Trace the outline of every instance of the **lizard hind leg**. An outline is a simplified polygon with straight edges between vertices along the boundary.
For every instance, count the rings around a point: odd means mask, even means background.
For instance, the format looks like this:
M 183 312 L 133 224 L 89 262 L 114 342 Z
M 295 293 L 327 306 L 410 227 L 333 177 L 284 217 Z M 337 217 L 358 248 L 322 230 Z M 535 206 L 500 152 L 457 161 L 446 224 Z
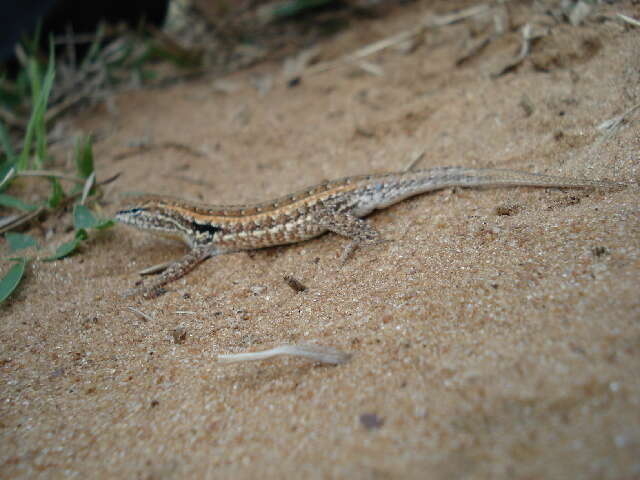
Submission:
M 379 232 L 366 221 L 351 214 L 338 212 L 331 210 L 317 216 L 316 223 L 320 226 L 351 240 L 345 247 L 340 257 L 340 261 L 343 265 L 358 247 L 364 245 L 376 245 L 387 241 L 382 238 Z
M 178 260 L 169 264 L 169 266 L 157 277 L 154 280 L 140 286 L 126 290 L 123 294 L 124 297 L 136 296 L 140 295 L 145 298 L 153 298 L 157 297 L 163 293 L 163 286 L 179 279 L 191 271 L 208 258 L 213 255 L 210 247 L 204 246 L 200 246 L 194 248 L 184 256 Z

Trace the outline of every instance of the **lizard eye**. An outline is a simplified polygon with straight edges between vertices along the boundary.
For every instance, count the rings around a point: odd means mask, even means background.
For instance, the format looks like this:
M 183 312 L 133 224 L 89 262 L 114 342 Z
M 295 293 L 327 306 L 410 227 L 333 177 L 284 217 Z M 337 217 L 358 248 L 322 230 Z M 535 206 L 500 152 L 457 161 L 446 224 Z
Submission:
M 117 211 L 117 215 L 134 215 L 139 213 L 143 211 L 145 209 L 141 208 L 132 208 L 130 209 Z

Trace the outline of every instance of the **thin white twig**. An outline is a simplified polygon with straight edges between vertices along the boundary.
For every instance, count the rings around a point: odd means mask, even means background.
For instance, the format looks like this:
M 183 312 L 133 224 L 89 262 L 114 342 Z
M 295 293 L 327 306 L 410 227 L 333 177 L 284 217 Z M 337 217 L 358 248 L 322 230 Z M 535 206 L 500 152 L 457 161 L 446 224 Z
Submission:
M 639 27 L 640 27 L 640 21 L 632 17 L 619 13 L 616 15 L 624 21 L 634 26 Z
M 606 131 L 611 132 L 617 129 L 622 123 L 626 121 L 631 114 L 636 110 L 640 108 L 640 102 L 630 108 L 620 115 L 607 120 L 598 125 L 597 129 L 602 131 Z
M 154 274 L 161 272 L 167 269 L 173 262 L 169 261 L 151 266 L 139 271 L 138 274 L 142 276 Z
M 218 361 L 227 363 L 234 362 L 263 360 L 282 355 L 300 356 L 317 362 L 336 365 L 344 363 L 350 359 L 351 354 L 328 347 L 312 345 L 282 345 L 274 348 L 258 352 L 250 352 L 234 354 L 218 354 Z
M 0 188 L 3 187 L 5 183 L 12 179 L 15 174 L 16 170 L 16 168 L 15 167 L 11 167 L 6 174 L 5 177 L 0 180 Z
M 406 31 L 388 37 L 365 46 L 355 51 L 336 60 L 319 63 L 308 68 L 304 73 L 307 74 L 313 74 L 323 72 L 341 65 L 352 63 L 395 45 L 405 42 L 422 33 L 427 29 L 436 28 L 455 23 L 480 14 L 490 10 L 490 6 L 486 4 L 481 4 L 450 14 L 439 16 L 431 16 L 416 26 Z
M 418 164 L 422 161 L 425 156 L 426 152 L 426 150 L 422 149 L 423 150 L 416 151 L 412 154 L 410 162 L 403 170 L 405 172 L 413 171 Z
M 150 315 L 146 314 L 143 312 L 130 306 L 127 306 L 126 308 L 137 315 L 141 317 L 143 320 L 152 322 L 156 321 Z

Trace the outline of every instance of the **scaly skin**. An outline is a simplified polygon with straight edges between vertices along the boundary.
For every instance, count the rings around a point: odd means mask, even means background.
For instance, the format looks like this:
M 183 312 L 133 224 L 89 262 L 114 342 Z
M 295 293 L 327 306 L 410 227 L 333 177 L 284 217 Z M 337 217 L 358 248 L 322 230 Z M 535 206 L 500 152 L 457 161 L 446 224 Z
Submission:
M 162 286 L 183 276 L 210 256 L 243 250 L 255 249 L 304 241 L 330 231 L 352 239 L 351 249 L 358 245 L 379 243 L 380 234 L 362 218 L 377 209 L 383 209 L 412 196 L 449 187 L 511 187 L 515 186 L 589 188 L 618 188 L 624 184 L 550 176 L 500 169 L 479 169 L 459 167 L 437 167 L 429 169 L 404 172 L 355 176 L 322 183 L 274 200 L 257 204 L 220 206 L 193 202 L 165 196 L 151 196 L 137 197 L 134 202 L 118 212 L 115 217 L 122 223 L 180 238 L 192 248 L 186 256 L 174 263 L 152 284 L 129 291 L 128 294 L 141 294 L 147 297 L 157 296 Z

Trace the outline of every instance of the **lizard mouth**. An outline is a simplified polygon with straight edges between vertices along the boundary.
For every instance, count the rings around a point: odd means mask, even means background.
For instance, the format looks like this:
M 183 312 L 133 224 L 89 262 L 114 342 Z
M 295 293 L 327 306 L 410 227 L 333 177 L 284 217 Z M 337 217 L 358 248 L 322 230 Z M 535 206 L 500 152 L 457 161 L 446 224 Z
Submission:
M 116 220 L 122 223 L 129 224 L 137 224 L 144 214 L 146 210 L 143 208 L 136 207 L 138 208 L 133 208 L 120 210 L 116 212 L 115 217 Z
M 141 208 L 130 208 L 132 209 L 127 209 L 118 211 L 116 214 L 116 218 L 118 217 L 122 217 L 131 215 L 135 215 L 143 211 L 143 209 Z

